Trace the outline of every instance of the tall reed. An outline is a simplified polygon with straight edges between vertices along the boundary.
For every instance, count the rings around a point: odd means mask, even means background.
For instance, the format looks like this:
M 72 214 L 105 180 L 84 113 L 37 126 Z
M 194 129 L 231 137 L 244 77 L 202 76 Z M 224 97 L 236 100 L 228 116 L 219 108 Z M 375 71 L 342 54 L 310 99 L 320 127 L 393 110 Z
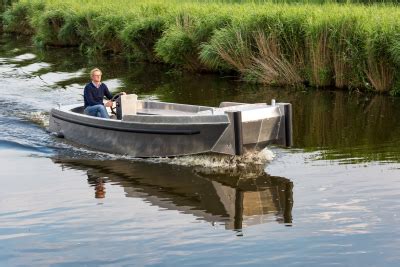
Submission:
M 178 10 L 175 16 L 175 21 L 164 32 L 162 36 L 157 42 L 155 48 L 156 53 L 164 62 L 183 67 L 190 70 L 202 70 L 207 69 L 200 60 L 198 56 L 201 48 L 200 44 L 208 42 L 214 30 L 224 27 L 229 24 L 231 17 L 229 14 L 229 7 L 222 8 L 218 5 L 211 5 L 209 6 L 189 6 L 181 8 Z M 221 10 L 217 14 L 215 10 Z
M 400 94 L 400 19 L 400 10 L 398 6 L 389 4 L 375 5 L 370 0 L 367 5 L 339 4 L 331 3 L 337 1 L 311 0 L 306 4 L 289 4 L 304 2 L 292 0 L 249 1 L 177 0 L 164 1 L 158 0 L 139 1 L 110 0 L 98 0 L 94 2 L 82 0 L 20 0 L 13 3 L 2 15 L 5 31 L 21 34 L 31 34 L 38 45 L 47 46 L 80 46 L 82 50 L 89 54 L 98 53 L 123 54 L 130 60 L 141 60 L 166 63 L 173 66 L 193 71 L 236 72 L 243 80 L 274 85 L 294 85 L 309 84 L 319 87 L 334 87 L 350 89 L 370 90 Z

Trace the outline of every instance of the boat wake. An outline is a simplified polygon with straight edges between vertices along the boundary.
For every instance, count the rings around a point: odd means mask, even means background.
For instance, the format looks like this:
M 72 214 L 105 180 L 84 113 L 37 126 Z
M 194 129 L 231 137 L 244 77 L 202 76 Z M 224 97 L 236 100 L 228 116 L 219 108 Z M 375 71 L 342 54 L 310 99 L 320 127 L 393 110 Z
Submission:
M 205 173 L 210 173 L 245 172 L 253 170 L 263 170 L 263 168 L 268 162 L 272 161 L 275 155 L 270 149 L 266 148 L 260 151 L 246 151 L 242 156 L 234 156 L 218 154 L 209 154 L 185 156 L 173 158 L 162 158 L 152 159 L 152 161 L 161 162 L 176 165 L 194 167 L 200 172 Z
M 40 111 L 27 111 L 25 112 L 19 112 L 19 114 L 14 114 L 16 117 L 21 118 L 33 123 L 42 127 L 47 127 L 49 124 L 49 114 L 48 112 Z
M 51 153 L 52 151 L 50 148 L 36 145 L 28 143 L 21 143 L 14 141 L 4 140 L 0 140 L 0 150 L 9 150 L 22 151 L 29 152 L 35 154 L 42 154 L 47 155 Z

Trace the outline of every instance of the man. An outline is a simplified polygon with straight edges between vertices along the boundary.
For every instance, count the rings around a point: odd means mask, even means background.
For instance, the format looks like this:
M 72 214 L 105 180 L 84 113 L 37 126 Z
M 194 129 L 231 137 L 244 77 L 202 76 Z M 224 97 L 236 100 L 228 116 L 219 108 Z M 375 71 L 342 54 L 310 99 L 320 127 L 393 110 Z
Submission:
M 107 113 L 106 107 L 111 107 L 113 103 L 109 100 L 104 106 L 103 101 L 104 95 L 110 100 L 114 96 L 109 92 L 108 88 L 105 84 L 101 82 L 102 73 L 100 69 L 96 68 L 90 71 L 90 75 L 92 81 L 85 86 L 84 91 L 84 113 L 88 115 L 93 116 L 104 118 L 109 118 L 108 111 Z

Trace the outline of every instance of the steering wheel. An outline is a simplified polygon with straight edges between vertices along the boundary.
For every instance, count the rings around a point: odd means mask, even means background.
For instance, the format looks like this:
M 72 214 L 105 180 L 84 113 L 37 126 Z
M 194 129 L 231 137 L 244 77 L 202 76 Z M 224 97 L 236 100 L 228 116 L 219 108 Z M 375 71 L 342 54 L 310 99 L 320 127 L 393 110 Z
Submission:
M 124 94 L 125 93 L 121 92 L 116 94 L 110 99 L 110 101 L 115 102 L 120 96 Z M 116 110 L 116 106 L 112 106 L 110 107 L 111 109 L 111 113 L 115 115 L 117 115 Z

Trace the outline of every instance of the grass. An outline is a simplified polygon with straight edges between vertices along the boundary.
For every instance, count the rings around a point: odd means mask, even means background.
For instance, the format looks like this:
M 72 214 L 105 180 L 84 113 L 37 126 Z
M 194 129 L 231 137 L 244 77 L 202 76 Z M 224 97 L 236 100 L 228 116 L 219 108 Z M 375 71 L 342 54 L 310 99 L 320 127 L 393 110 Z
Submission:
M 299 85 L 308 84 L 323 88 L 332 86 L 345 89 L 372 90 L 378 92 L 400 93 L 400 19 L 400 8 L 396 5 L 397 1 L 388 1 L 384 4 L 375 4 L 381 1 L 358 1 L 280 0 L 262 1 L 172 0 L 168 1 L 154 0 L 143 1 L 101 0 L 94 2 L 83 0 L 18 0 L 10 6 L 2 5 L 3 30 L 19 34 L 31 34 L 38 46 L 78 46 L 86 53 L 122 54 L 131 61 L 141 61 L 160 62 L 191 71 L 224 72 L 235 73 L 245 81 L 277 85 Z

